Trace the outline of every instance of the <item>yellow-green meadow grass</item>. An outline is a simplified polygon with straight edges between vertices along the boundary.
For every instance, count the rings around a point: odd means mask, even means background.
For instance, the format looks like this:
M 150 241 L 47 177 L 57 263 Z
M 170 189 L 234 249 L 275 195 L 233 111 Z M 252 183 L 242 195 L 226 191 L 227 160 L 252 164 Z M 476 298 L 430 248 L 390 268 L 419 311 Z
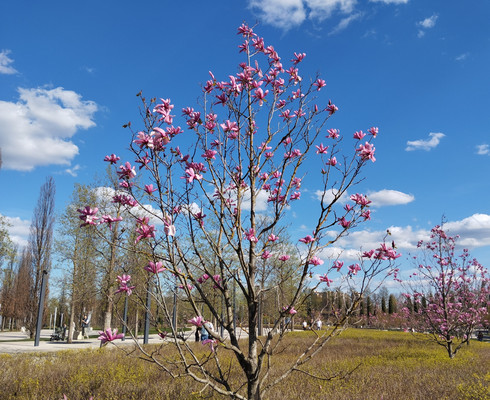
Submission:
M 443 347 L 402 332 L 390 332 L 360 329 L 349 329 L 328 344 L 304 369 L 308 374 L 296 373 L 266 394 L 264 398 L 273 400 L 292 399 L 431 399 L 490 399 L 490 344 L 472 341 L 471 345 L 462 349 L 454 359 L 449 359 Z M 39 354 L 0 355 L 0 399 L 62 399 L 64 393 L 70 400 L 81 399 L 88 400 L 91 395 L 95 400 L 152 399 L 167 399 L 177 400 L 220 397 L 207 389 L 200 394 L 201 386 L 189 378 L 171 379 L 154 364 L 139 358 L 137 351 L 128 357 L 124 352 L 109 347 L 99 350 L 66 351 L 55 353 Z M 294 332 L 279 346 L 280 352 L 271 360 L 275 371 L 271 376 L 278 376 L 299 353 L 306 343 L 312 340 L 314 332 Z M 218 352 L 223 359 L 220 365 L 229 367 L 231 381 L 238 382 L 243 379 L 233 358 L 219 348 Z M 318 381 L 307 374 L 336 377 L 329 381 Z M 192 343 L 198 350 L 208 352 L 208 348 L 198 343 Z M 169 345 L 164 351 L 171 352 Z

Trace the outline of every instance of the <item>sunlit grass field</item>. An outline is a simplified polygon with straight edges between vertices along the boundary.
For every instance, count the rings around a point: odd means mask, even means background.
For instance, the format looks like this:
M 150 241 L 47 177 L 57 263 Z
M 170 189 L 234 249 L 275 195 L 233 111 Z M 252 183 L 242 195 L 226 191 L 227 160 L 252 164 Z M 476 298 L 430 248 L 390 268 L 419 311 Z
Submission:
M 327 346 L 306 368 L 309 373 L 326 377 L 340 376 L 328 381 L 320 381 L 305 374 L 297 373 L 267 394 L 265 398 L 273 400 L 292 399 L 425 399 L 490 399 L 490 344 L 474 341 L 458 353 L 455 359 L 449 359 L 444 349 L 436 344 L 418 339 L 407 333 L 354 329 L 349 329 Z M 98 350 L 71 351 L 43 354 L 0 355 L 0 399 L 62 399 L 65 394 L 69 400 L 94 398 L 94 400 L 111 399 L 166 399 L 177 400 L 207 398 L 221 398 L 208 390 L 199 393 L 201 387 L 190 378 L 170 379 L 155 365 L 138 358 L 136 352 L 129 356 L 111 346 Z M 296 357 L 304 344 L 312 339 L 313 332 L 295 332 L 288 336 L 280 353 L 272 360 L 278 374 Z M 240 381 L 239 368 L 232 368 L 230 380 Z M 198 343 L 193 343 L 201 351 L 207 350 Z

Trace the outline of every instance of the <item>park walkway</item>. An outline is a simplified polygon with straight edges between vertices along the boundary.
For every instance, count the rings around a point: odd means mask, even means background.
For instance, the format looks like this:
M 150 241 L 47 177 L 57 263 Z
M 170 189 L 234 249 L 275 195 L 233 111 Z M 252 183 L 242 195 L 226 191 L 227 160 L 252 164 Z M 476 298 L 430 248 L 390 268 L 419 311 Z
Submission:
M 100 341 L 96 338 L 99 336 L 97 331 L 91 331 L 91 335 L 89 339 L 75 340 L 70 344 L 65 341 L 51 341 L 49 340 L 53 331 L 52 329 L 43 329 L 41 332 L 39 346 L 34 346 L 34 341 L 29 339 L 27 334 L 20 332 L 10 332 L 8 331 L 0 332 L 0 354 L 11 354 L 35 352 L 51 352 L 69 350 L 92 349 L 96 349 L 100 347 Z M 149 344 L 155 344 L 161 342 L 162 339 L 156 334 L 149 334 Z M 193 342 L 194 339 L 194 330 L 186 332 L 186 337 Z M 119 340 L 114 343 L 118 344 L 122 343 L 133 344 L 133 339 L 128 337 L 123 343 Z M 246 332 L 239 328 L 239 338 L 244 338 L 248 336 Z M 143 343 L 142 334 L 137 342 Z

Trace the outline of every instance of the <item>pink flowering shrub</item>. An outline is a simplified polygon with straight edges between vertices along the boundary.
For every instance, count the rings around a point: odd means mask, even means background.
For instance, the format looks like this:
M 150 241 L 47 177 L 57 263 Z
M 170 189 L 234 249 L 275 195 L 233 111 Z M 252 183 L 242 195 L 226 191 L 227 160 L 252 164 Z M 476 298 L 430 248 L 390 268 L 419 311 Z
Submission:
M 426 242 L 420 241 L 417 246 L 423 250 L 425 256 L 418 266 L 417 271 L 412 273 L 408 282 L 408 290 L 405 294 L 407 307 L 402 308 L 408 329 L 423 333 L 429 338 L 446 348 L 450 358 L 454 357 L 463 344 L 468 342 L 474 330 L 484 323 L 490 304 L 490 281 L 487 270 L 475 259 L 471 258 L 467 249 L 459 250 L 456 245 L 458 237 L 448 236 L 441 226 L 435 226 L 431 231 L 430 241 Z
M 119 156 L 112 154 L 104 159 L 116 168 L 121 188 L 114 196 L 113 202 L 125 207 L 126 223 L 134 228 L 132 242 L 147 259 L 142 267 L 148 272 L 148 287 L 170 285 L 178 296 L 183 296 L 196 315 L 188 323 L 203 327 L 203 308 L 227 332 L 227 340 L 215 331 L 209 331 L 211 348 L 217 361 L 221 350 L 234 353 L 244 373 L 247 398 L 257 398 L 296 370 L 299 364 L 290 368 L 280 380 L 272 382 L 268 374 L 263 375 L 264 359 L 273 356 L 272 340 L 282 322 L 296 313 L 295 307 L 306 300 L 308 279 L 324 262 L 321 251 L 361 223 L 370 219 L 370 201 L 362 194 L 351 195 L 348 205 L 339 207 L 341 196 L 361 180 L 362 170 L 376 160 L 373 142 L 379 130 L 374 127 L 343 137 L 338 128 L 327 128 L 328 121 L 339 109 L 333 102 L 320 97 L 326 86 L 326 81 L 318 77 L 311 81 L 301 77 L 300 64 L 307 58 L 305 53 L 296 53 L 289 63 L 247 25 L 243 24 L 237 31 L 242 40 L 238 50 L 244 55 L 236 73 L 219 80 L 211 71 L 203 89 L 203 103 L 199 109 L 187 106 L 178 111 L 170 99 L 148 100 L 141 96 L 142 128 L 132 130 L 131 150 L 135 159 L 118 166 Z M 165 295 L 160 291 L 152 292 L 179 348 L 180 366 L 191 376 L 222 394 L 240 398 L 241 384 L 236 387 L 210 373 L 205 364 L 210 358 L 196 355 L 186 342 L 180 344 Z M 259 278 L 270 271 L 283 269 L 292 265 L 295 281 L 294 287 L 275 312 L 271 333 L 259 345 L 258 330 L 259 310 L 257 305 L 264 291 L 269 290 Z M 343 269 L 340 260 L 329 267 L 329 278 L 325 275 L 318 283 L 335 284 L 334 276 L 340 281 L 362 276 L 362 285 L 357 294 L 357 303 L 373 277 L 391 272 L 391 264 L 400 255 L 383 245 L 361 263 Z M 306 183 L 321 192 L 314 217 L 309 222 L 312 234 L 290 238 L 297 247 L 287 245 L 287 235 L 282 234 L 288 226 L 288 217 L 293 209 L 309 199 L 301 193 Z M 246 305 L 248 343 L 244 351 L 234 328 L 233 288 L 238 290 Z M 94 227 L 116 220 L 109 216 L 98 218 L 96 208 L 79 209 L 83 225 Z M 308 356 L 327 342 L 329 333 L 321 331 L 307 352 Z M 127 282 L 121 283 L 119 292 L 129 292 Z M 338 320 L 338 329 L 344 329 L 347 319 Z M 162 351 L 159 366 L 169 362 Z M 380 267 L 385 260 L 387 267 Z

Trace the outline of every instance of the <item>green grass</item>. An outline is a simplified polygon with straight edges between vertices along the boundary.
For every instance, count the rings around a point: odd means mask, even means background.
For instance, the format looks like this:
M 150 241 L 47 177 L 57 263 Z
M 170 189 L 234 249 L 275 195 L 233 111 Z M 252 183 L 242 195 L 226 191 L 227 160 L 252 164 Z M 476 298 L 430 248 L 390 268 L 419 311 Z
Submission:
M 430 342 L 420 340 L 406 333 L 350 329 L 326 346 L 323 351 L 304 368 L 305 372 L 326 377 L 349 374 L 343 379 L 335 378 L 328 381 L 321 381 L 301 373 L 296 373 L 266 394 L 265 398 L 272 400 L 295 399 L 363 399 L 425 399 L 490 399 L 490 344 L 473 341 L 452 360 L 448 358 L 443 348 Z M 60 400 L 65 393 L 69 400 L 94 398 L 94 400 L 111 399 L 168 399 L 176 400 L 206 398 L 221 398 L 206 389 L 199 398 L 200 385 L 189 378 L 171 379 L 156 365 L 138 357 L 139 353 L 135 352 L 128 356 L 112 346 L 103 349 L 15 355 L 0 355 L 0 399 L 27 399 Z M 275 371 L 272 376 L 278 376 L 297 355 L 306 343 L 312 340 L 313 332 L 295 332 L 287 337 L 279 354 L 271 360 Z M 229 379 L 234 382 L 243 382 L 243 378 L 234 360 L 220 348 L 218 352 L 222 358 L 222 365 L 229 366 Z M 209 354 L 209 349 L 198 343 L 191 343 L 200 354 Z M 162 357 L 177 359 L 169 347 L 165 347 Z

